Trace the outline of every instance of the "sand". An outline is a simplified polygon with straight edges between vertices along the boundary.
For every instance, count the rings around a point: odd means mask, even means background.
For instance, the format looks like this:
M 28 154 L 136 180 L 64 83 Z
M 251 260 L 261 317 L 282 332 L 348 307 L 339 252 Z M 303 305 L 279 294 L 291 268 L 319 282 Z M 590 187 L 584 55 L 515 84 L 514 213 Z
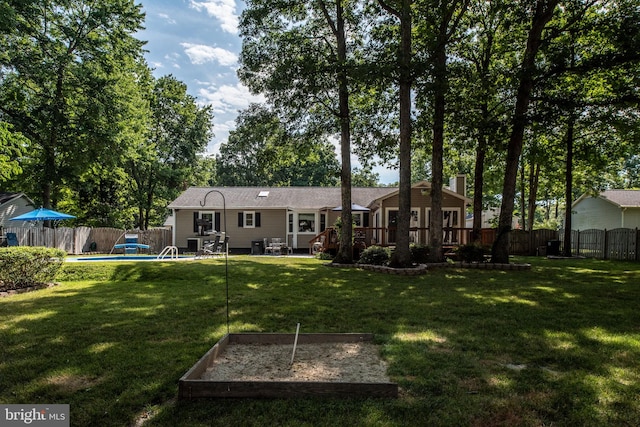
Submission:
M 293 365 L 291 362 L 293 345 L 259 344 L 229 344 L 203 375 L 203 379 L 213 381 L 270 381 L 293 382 L 342 382 L 365 383 L 386 383 L 390 382 L 386 372 L 387 365 L 379 356 L 379 348 L 372 343 L 337 343 L 299 344 L 296 349 Z

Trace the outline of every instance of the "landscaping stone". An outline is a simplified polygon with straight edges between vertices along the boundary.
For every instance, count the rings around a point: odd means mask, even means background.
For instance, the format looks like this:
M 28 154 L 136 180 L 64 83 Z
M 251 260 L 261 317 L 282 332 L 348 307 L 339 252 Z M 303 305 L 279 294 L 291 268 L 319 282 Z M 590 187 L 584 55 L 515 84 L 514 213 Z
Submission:
M 459 262 L 448 262 L 423 264 L 410 268 L 394 268 L 386 266 L 363 264 L 349 264 L 325 263 L 324 265 L 329 267 L 350 268 L 357 268 L 389 274 L 412 276 L 422 275 L 427 273 L 429 269 L 440 268 L 461 268 L 482 269 L 510 271 L 522 271 L 531 269 L 531 264 L 495 263 L 470 263 L 457 261 Z

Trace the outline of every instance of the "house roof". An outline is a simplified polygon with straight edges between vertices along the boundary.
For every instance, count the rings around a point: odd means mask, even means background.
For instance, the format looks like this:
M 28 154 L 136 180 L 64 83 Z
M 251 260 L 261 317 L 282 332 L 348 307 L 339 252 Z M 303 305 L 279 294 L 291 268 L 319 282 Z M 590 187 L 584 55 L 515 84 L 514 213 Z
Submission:
M 462 194 L 456 192 L 447 187 L 443 187 L 442 190 L 443 194 L 447 194 L 455 198 L 463 199 L 467 204 L 473 201 Z M 415 188 L 423 190 L 431 190 L 431 183 L 426 180 L 422 180 L 413 184 L 412 183 L 412 188 Z M 394 194 L 392 193 L 384 197 L 388 197 Z
M 621 208 L 627 208 L 631 207 L 636 208 L 640 207 L 640 190 L 606 190 L 601 192 L 598 197 L 611 203 Z M 572 204 L 574 206 L 584 199 L 591 196 L 585 193 Z
M 21 197 L 22 197 L 26 198 L 29 203 L 32 204 L 34 203 L 23 193 L 7 192 L 0 192 L 0 206 L 4 204 L 12 201 Z
M 223 207 L 223 200 L 218 192 L 223 194 L 227 209 L 281 209 L 285 208 L 298 209 L 310 209 L 317 210 L 326 208 L 330 209 L 341 205 L 341 187 L 190 187 L 167 206 L 172 209 L 202 209 L 215 207 L 219 208 Z M 352 191 L 352 202 L 364 206 L 369 206 L 373 201 L 398 191 L 398 187 L 354 187 Z
M 605 190 L 600 195 L 601 198 L 608 200 L 612 203 L 622 208 L 627 207 L 640 207 L 640 190 Z

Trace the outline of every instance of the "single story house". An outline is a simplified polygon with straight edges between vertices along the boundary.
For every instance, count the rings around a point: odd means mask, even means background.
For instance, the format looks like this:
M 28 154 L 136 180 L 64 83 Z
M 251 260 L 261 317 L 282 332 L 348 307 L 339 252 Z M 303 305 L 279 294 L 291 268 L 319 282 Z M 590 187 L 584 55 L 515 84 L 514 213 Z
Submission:
M 328 228 L 333 226 L 341 214 L 341 189 L 337 187 L 190 187 L 168 205 L 173 217 L 173 242 L 180 250 L 192 252 L 199 250 L 205 242 L 212 240 L 209 234 L 222 232 L 229 236 L 229 247 L 233 250 L 249 251 L 260 242 L 278 237 L 292 250 L 309 250 L 313 240 Z M 358 187 L 352 189 L 352 203 L 360 206 L 353 209 L 353 216 L 356 227 L 367 229 L 367 244 L 376 243 L 393 244 L 395 240 L 395 225 L 398 213 L 398 187 Z M 419 243 L 427 243 L 425 230 L 428 226 L 431 202 L 429 192 L 431 184 L 425 180 L 412 185 L 412 213 L 411 217 L 412 241 Z M 443 188 L 443 208 L 445 227 L 464 227 L 465 209 L 470 200 L 465 196 L 465 177 L 461 175 L 454 180 L 452 187 L 458 188 L 459 192 Z M 445 240 L 455 238 L 445 233 Z
M 640 190 L 606 190 L 596 196 L 585 193 L 576 200 L 572 205 L 571 228 L 575 230 L 600 229 L 605 229 L 609 230 L 619 228 L 640 228 Z
M 31 211 L 36 207 L 33 201 L 23 193 L 7 192 L 0 192 L 0 228 L 28 226 L 30 223 L 23 221 L 11 221 L 9 219 Z

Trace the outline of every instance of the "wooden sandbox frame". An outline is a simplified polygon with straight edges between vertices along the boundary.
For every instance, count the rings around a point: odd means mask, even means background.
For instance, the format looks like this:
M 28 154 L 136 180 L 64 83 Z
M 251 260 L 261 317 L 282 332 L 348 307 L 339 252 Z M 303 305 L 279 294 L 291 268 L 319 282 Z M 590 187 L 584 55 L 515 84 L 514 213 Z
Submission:
M 375 397 L 396 398 L 398 394 L 398 385 L 390 382 L 382 383 L 348 382 L 266 381 L 214 381 L 203 379 L 203 374 L 224 351 L 229 344 L 240 345 L 258 344 L 262 345 L 277 344 L 275 345 L 294 344 L 295 334 L 275 333 L 241 333 L 225 335 L 190 369 L 179 379 L 179 399 L 217 398 L 283 398 L 306 397 Z M 345 343 L 373 342 L 373 334 L 363 333 L 300 333 L 298 337 L 297 344 Z

